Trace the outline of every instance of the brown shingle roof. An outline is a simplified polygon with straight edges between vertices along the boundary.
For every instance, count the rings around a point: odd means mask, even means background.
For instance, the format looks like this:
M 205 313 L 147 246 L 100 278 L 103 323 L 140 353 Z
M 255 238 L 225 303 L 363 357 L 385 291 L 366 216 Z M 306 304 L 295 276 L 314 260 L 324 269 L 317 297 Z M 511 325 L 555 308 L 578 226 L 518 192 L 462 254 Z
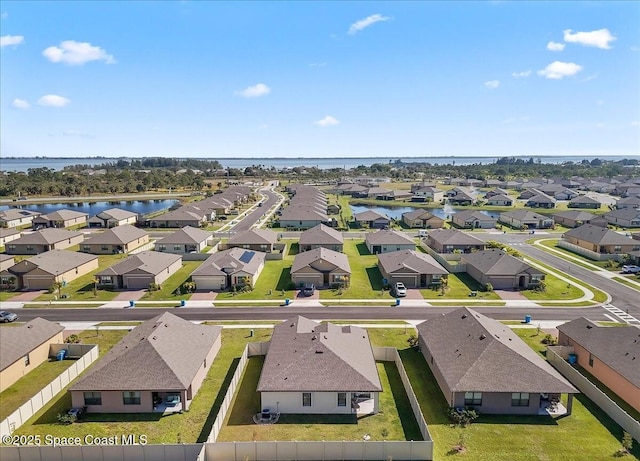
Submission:
M 65 329 L 60 325 L 38 317 L 19 327 L 3 328 L 0 337 L 0 371 L 4 369 L 29 353 L 38 346 L 49 340 L 58 333 Z
M 475 245 L 473 246 L 484 245 L 483 241 L 464 232 L 454 229 L 436 229 L 429 232 L 429 238 L 442 245 Z
M 462 255 L 462 262 L 463 262 L 478 269 L 482 274 L 495 276 L 506 275 L 513 276 L 519 273 L 525 272 L 538 274 L 542 272 L 520 259 L 510 255 L 503 251 L 495 248 L 474 252 Z
M 320 224 L 301 233 L 299 243 L 301 245 L 326 245 L 343 244 L 343 238 L 342 234 L 334 229 L 322 224 Z
M 241 245 L 246 244 L 250 245 L 261 244 L 267 244 L 269 245 L 277 243 L 278 234 L 276 232 L 266 229 L 248 229 L 250 230 L 243 231 L 236 234 L 231 237 L 228 242 L 231 245 Z
M 93 234 L 89 239 L 85 241 L 85 244 L 106 244 L 115 245 L 128 243 L 148 235 L 147 232 L 129 224 L 118 226 L 108 229 L 103 232 Z
M 400 244 L 403 245 L 415 245 L 414 240 L 405 233 L 400 231 L 392 230 L 380 230 L 374 233 L 367 233 L 365 240 L 368 245 Z
M 163 253 L 151 251 L 144 251 L 134 255 L 130 255 L 124 260 L 112 266 L 107 268 L 96 274 L 98 276 L 125 275 L 136 269 L 149 274 L 156 275 L 166 269 L 177 261 L 182 259 L 181 255 L 167 253 Z
M 609 229 L 589 224 L 583 224 L 583 225 L 565 232 L 564 236 L 568 236 L 588 242 L 600 245 L 629 245 L 637 243 L 637 242 L 630 238 Z
M 212 233 L 207 231 L 189 226 L 185 226 L 156 242 L 156 244 L 192 243 L 199 243 L 212 237 Z
M 191 275 L 194 276 L 205 276 L 230 275 L 241 271 L 252 274 L 255 274 L 260 266 L 264 263 L 266 257 L 266 253 L 239 248 L 237 247 L 230 249 L 215 253 L 200 265 Z
M 83 253 L 65 250 L 54 249 L 34 256 L 26 260 L 36 266 L 40 269 L 51 275 L 61 274 L 87 263 L 87 262 L 98 259 L 97 255 Z M 17 265 L 13 267 L 19 267 Z
M 378 254 L 378 258 L 379 262 L 387 273 L 392 273 L 398 271 L 408 270 L 420 274 L 434 274 L 445 275 L 449 272 L 443 268 L 431 255 L 417 252 L 413 250 L 400 250 L 400 251 Z
M 19 245 L 23 244 L 44 245 L 52 244 L 80 236 L 85 236 L 82 233 L 58 228 L 46 228 L 35 232 L 23 234 L 21 237 L 13 241 L 12 244 Z
M 313 265 L 316 261 L 321 260 L 326 261 L 334 265 L 343 271 L 350 274 L 351 270 L 347 256 L 343 253 L 338 252 L 321 247 L 312 250 L 303 252 L 296 255 L 290 271 L 292 274 L 307 266 Z

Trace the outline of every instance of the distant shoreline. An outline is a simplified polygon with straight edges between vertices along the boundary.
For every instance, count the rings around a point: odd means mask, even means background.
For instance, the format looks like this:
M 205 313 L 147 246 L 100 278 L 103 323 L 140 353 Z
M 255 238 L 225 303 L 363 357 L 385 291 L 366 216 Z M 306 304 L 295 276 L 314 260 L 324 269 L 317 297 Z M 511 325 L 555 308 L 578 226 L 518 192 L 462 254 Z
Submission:
M 128 160 L 158 158 L 173 158 L 182 160 L 186 159 L 203 160 L 317 160 L 353 160 L 366 159 L 373 160 L 377 159 L 384 160 L 393 159 L 402 160 L 435 158 L 440 159 L 472 158 L 483 159 L 506 158 L 534 158 L 538 159 L 563 157 L 576 159 L 585 158 L 599 158 L 603 160 L 610 158 L 636 158 L 640 159 L 640 154 L 634 155 L 593 155 L 579 154 L 575 155 L 567 154 L 561 154 L 529 155 L 523 154 L 521 155 L 484 155 L 480 156 L 472 155 L 441 155 L 429 156 L 425 155 L 415 156 L 371 156 L 329 157 L 313 157 L 309 156 L 291 157 L 244 157 L 240 156 L 228 157 L 179 157 L 159 155 L 153 156 L 130 157 L 124 156 L 84 156 L 80 157 L 34 156 L 4 156 L 0 157 L 0 163 L 2 159 L 9 160 L 38 160 L 42 159 L 61 160 L 80 160 L 84 159 L 95 160 L 93 159 L 116 160 L 126 159 Z

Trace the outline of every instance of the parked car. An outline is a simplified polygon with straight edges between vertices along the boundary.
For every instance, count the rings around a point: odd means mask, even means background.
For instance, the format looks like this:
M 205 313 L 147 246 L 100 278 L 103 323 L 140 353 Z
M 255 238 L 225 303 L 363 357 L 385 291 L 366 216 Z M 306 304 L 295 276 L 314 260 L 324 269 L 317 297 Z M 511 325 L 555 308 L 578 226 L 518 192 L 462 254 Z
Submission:
M 636 273 L 640 273 L 640 266 L 634 265 L 623 265 L 622 268 L 622 273 L 629 274 Z
M 11 322 L 12 322 L 18 319 L 18 316 L 14 313 L 6 311 L 0 311 L 0 321 L 4 323 Z
M 303 295 L 306 296 L 312 296 L 315 292 L 315 285 L 311 283 L 308 283 L 304 285 L 303 290 Z
M 401 282 L 397 282 L 394 286 L 394 291 L 396 296 L 398 297 L 402 297 L 406 296 L 407 292 L 405 285 Z

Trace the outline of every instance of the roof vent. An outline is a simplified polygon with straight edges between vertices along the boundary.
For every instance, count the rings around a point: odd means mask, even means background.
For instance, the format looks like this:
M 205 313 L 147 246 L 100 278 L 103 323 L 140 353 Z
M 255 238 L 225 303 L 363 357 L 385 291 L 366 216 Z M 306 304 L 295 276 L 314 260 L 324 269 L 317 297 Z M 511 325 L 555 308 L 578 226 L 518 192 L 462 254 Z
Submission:
M 34 325 L 28 325 L 27 328 L 31 329 L 33 326 Z
M 323 351 L 321 350 L 316 350 L 315 353 L 318 354 L 323 354 Z
M 311 339 L 312 339 L 312 341 L 318 338 L 314 335 Z
M 592 325 L 587 325 L 586 328 L 588 329 L 592 329 L 593 328 Z
M 158 338 L 155 336 L 154 335 L 152 339 L 155 340 Z
M 465 314 L 464 314 L 460 317 L 463 319 L 464 319 L 468 316 Z
M 486 335 L 485 334 L 481 334 L 479 338 L 481 340 L 486 339 Z

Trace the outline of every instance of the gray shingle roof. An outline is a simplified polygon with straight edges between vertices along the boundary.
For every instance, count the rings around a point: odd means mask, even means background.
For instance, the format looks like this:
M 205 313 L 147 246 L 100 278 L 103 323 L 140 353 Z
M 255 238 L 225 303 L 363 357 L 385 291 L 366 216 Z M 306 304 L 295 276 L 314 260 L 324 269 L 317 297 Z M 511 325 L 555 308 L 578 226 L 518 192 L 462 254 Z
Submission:
M 29 217 L 36 217 L 42 214 L 41 213 L 33 211 L 15 208 L 11 208 L 4 210 L 0 210 L 0 220 L 7 221 L 11 221 L 17 219 Z
M 192 221 L 194 220 L 199 221 L 203 221 L 205 217 L 205 213 L 202 211 L 197 212 L 193 209 L 190 210 L 181 208 L 176 209 L 155 217 L 149 220 L 150 221 L 164 222 L 167 221 Z
M 112 244 L 110 245 L 124 244 L 128 243 L 148 235 L 147 232 L 129 224 L 122 225 L 110 228 L 100 233 L 94 233 L 89 239 L 85 241 L 85 244 Z
M 604 363 L 615 370 L 636 386 L 640 388 L 640 327 L 636 326 L 614 327 L 602 327 L 586 318 L 582 317 L 558 326 L 558 330 L 564 333 Z
M 420 274 L 443 275 L 449 274 L 431 255 L 411 250 L 400 250 L 400 251 L 378 254 L 378 259 L 380 264 L 384 269 L 388 273 L 408 271 Z
M 463 210 L 453 214 L 453 220 L 460 222 L 465 222 L 477 220 L 482 221 L 491 221 L 495 222 L 497 219 L 487 215 L 478 210 Z
M 275 326 L 257 389 L 258 392 L 315 391 L 339 392 L 344 391 L 381 392 L 382 388 L 372 350 L 366 330 L 351 326 L 339 326 L 327 322 L 319 323 L 299 316 Z
M 83 233 L 57 228 L 46 228 L 35 232 L 23 234 L 21 237 L 13 241 L 12 244 L 19 245 L 23 244 L 44 245 L 52 244 L 80 236 L 84 237 Z
M 182 259 L 181 255 L 149 251 L 144 251 L 133 255 L 130 255 L 122 261 L 112 266 L 107 268 L 96 274 L 98 276 L 125 275 L 135 270 L 139 270 L 149 274 L 156 275 L 166 269 L 177 261 Z
M 413 239 L 403 232 L 394 230 L 380 230 L 374 233 L 367 233 L 365 240 L 367 244 L 375 245 L 394 244 L 411 245 L 415 245 Z
M 0 337 L 0 371 L 4 369 L 29 353 L 38 346 L 49 340 L 55 335 L 65 329 L 60 325 L 38 317 L 21 326 L 8 328 L 3 328 Z
M 584 221 L 582 222 L 588 221 L 596 217 L 594 214 L 579 210 L 568 210 L 570 211 L 565 211 L 554 213 L 553 215 L 554 219 L 556 217 L 575 220 L 580 221 Z
M 118 208 L 110 208 L 112 209 L 105 210 L 97 214 L 96 216 L 103 219 L 107 219 L 111 218 L 119 221 L 138 216 L 138 214 L 130 211 Z
M 555 198 L 551 197 L 544 193 L 543 193 L 536 195 L 527 200 L 527 203 L 531 202 L 540 203 L 556 203 L 556 202 Z
M 496 194 L 489 197 L 488 196 L 487 201 L 492 202 L 513 202 L 513 198 L 507 195 L 501 194 Z
M 383 219 L 389 221 L 389 219 L 387 216 L 373 210 L 365 210 L 365 211 L 358 213 L 353 216 L 355 221 L 364 221 L 366 222 L 371 221 L 375 221 L 379 219 Z
M 590 204 L 600 204 L 601 202 L 591 197 L 584 195 L 580 195 L 576 197 L 575 197 L 568 202 L 571 204 L 579 203 Z
M 87 262 L 98 259 L 96 255 L 64 250 L 55 249 L 34 256 L 26 260 L 35 265 L 40 269 L 51 275 L 61 274 L 87 263 Z
M 526 210 L 513 210 L 515 211 L 510 211 L 502 213 L 501 214 L 502 217 L 507 217 L 518 220 L 523 221 L 537 221 L 545 219 L 553 219 L 548 217 L 532 211 Z
M 243 249 L 237 247 L 215 253 L 200 265 L 191 275 L 194 276 L 205 276 L 230 275 L 242 271 L 252 274 L 256 273 L 258 268 L 265 262 L 266 254 L 262 252 Z
M 512 276 L 524 272 L 540 274 L 542 272 L 520 259 L 510 255 L 503 251 L 495 248 L 485 250 L 462 255 L 462 261 L 469 265 L 474 267 L 484 274 L 497 276 L 502 275 L 507 275 Z
M 14 228 L 4 228 L 0 227 L 0 238 L 4 238 L 5 237 L 10 236 L 21 233 L 22 232 L 18 229 Z
M 316 261 L 321 260 L 326 261 L 336 266 L 344 271 L 344 272 L 351 273 L 349 262 L 347 256 L 343 253 L 338 252 L 321 247 L 312 250 L 303 252 L 296 255 L 290 271 L 292 274 L 308 266 L 313 265 Z
M 212 233 L 207 231 L 189 226 L 185 226 L 156 242 L 156 244 L 192 243 L 199 243 L 212 237 Z
M 105 391 L 150 390 L 183 390 L 188 388 L 222 330 L 221 326 L 198 325 L 166 312 L 141 324 L 128 334 L 83 375 L 71 388 L 72 391 Z
M 64 209 L 59 210 L 38 216 L 38 220 L 46 220 L 51 221 L 66 220 L 75 219 L 81 217 L 88 217 L 88 213 L 80 212 L 74 210 Z
M 453 392 L 518 392 L 541 393 L 578 393 L 572 385 L 506 326 L 497 321 L 480 314 L 470 309 L 464 307 L 426 321 L 417 326 L 418 332 L 434 359 L 433 365 L 439 369 L 447 384 Z
M 606 218 L 614 218 L 631 220 L 633 219 L 640 218 L 640 210 L 633 208 L 622 208 L 624 209 L 619 209 L 608 212 L 602 216 Z
M 328 245 L 343 244 L 343 237 L 341 233 L 330 227 L 320 224 L 301 233 L 299 243 L 301 245 Z
M 266 229 L 259 229 L 251 229 L 237 233 L 230 238 L 228 242 L 231 245 L 241 245 L 246 244 L 250 245 L 261 244 L 266 244 L 270 245 L 277 243 L 278 235 L 276 232 Z
M 629 244 L 639 243 L 630 238 L 609 229 L 589 224 L 584 224 L 581 226 L 567 231 L 564 235 L 596 244 L 603 245 L 631 245 Z
M 401 217 L 411 220 L 418 220 L 416 219 L 426 220 L 434 218 L 442 219 L 432 213 L 428 210 L 422 209 L 417 209 L 412 211 L 403 213 Z
M 481 240 L 464 232 L 454 229 L 436 229 L 429 232 L 429 238 L 443 245 L 484 245 L 485 243 Z

